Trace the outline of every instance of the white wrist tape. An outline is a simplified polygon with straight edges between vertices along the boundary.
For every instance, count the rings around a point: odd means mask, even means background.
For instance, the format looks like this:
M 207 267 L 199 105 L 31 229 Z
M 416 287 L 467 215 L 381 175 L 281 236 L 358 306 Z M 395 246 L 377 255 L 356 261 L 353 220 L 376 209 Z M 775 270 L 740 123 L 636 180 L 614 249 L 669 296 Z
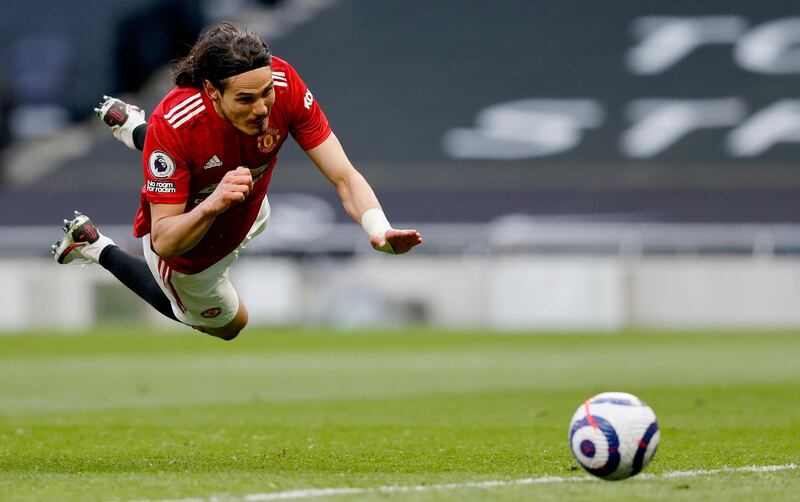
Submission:
M 394 254 L 394 251 L 388 241 L 385 241 L 385 233 L 392 228 L 382 210 L 377 208 L 371 208 L 362 215 L 361 222 L 362 227 L 370 238 L 374 235 L 379 235 L 384 241 L 384 245 L 377 247 L 377 250 L 387 253 Z
M 368 236 L 379 235 L 384 238 L 386 232 L 392 228 L 382 210 L 378 208 L 371 208 L 364 212 L 361 218 L 361 225 Z

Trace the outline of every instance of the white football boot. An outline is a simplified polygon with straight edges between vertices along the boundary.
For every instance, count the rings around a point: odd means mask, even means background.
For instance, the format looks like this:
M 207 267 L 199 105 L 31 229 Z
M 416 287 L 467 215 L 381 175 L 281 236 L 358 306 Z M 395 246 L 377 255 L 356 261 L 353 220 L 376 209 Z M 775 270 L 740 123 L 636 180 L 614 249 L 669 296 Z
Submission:
M 130 148 L 136 150 L 136 147 L 133 140 L 133 131 L 140 125 L 146 123 L 145 116 L 145 112 L 140 108 L 134 105 L 129 104 L 117 98 L 103 95 L 103 100 L 94 110 L 103 122 L 111 128 L 112 133 L 117 139 L 125 144 Z
M 115 245 L 114 241 L 108 237 L 101 234 L 88 216 L 75 211 L 73 220 L 64 220 L 63 228 L 65 233 L 64 238 L 51 246 L 52 253 L 57 263 L 62 264 L 68 264 L 73 263 L 80 264 L 99 263 L 99 256 L 103 249 L 110 245 Z

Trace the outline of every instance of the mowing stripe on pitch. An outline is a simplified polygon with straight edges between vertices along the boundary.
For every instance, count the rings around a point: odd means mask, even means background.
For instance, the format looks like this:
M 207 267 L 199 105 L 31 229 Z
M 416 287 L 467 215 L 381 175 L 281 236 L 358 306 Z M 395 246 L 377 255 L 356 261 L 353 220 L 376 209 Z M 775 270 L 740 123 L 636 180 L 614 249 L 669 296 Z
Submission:
M 463 489 L 487 489 L 499 487 L 578 482 L 604 482 L 598 479 L 586 476 L 544 476 L 509 480 L 496 480 L 428 485 L 404 486 L 385 486 L 373 488 L 318 488 L 300 489 L 277 492 L 268 492 L 243 495 L 218 495 L 206 497 L 161 500 L 157 501 L 138 501 L 143 502 L 253 502 L 304 499 L 372 493 L 395 493 L 437 491 Z M 667 479 L 731 473 L 755 472 L 759 473 L 798 469 L 797 464 L 785 464 L 785 465 L 730 467 L 701 470 L 673 471 L 657 474 L 641 474 L 632 479 L 636 480 L 653 479 Z

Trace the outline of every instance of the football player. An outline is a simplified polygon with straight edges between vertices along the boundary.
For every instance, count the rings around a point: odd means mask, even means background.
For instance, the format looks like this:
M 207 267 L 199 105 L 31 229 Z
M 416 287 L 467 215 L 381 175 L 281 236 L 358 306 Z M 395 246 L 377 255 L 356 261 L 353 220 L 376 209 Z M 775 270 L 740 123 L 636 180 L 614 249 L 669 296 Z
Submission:
M 348 214 L 365 229 L 374 250 L 397 254 L 406 253 L 423 240 L 415 229 L 393 229 L 368 182 L 351 164 L 311 91 L 289 63 L 273 55 L 265 42 L 255 34 L 223 22 L 205 31 L 173 73 L 175 87 L 163 98 L 146 123 L 142 109 L 107 96 L 96 111 L 117 138 L 131 148 L 141 149 L 144 183 L 133 230 L 136 237 L 141 238 L 145 261 L 121 251 L 113 241 L 99 232 L 88 216 L 76 212 L 74 218 L 64 221 L 65 236 L 52 247 L 57 263 L 91 262 L 100 264 L 165 316 L 227 341 L 235 338 L 248 323 L 248 311 L 230 281 L 228 271 L 248 242 L 265 229 L 271 213 L 267 193 L 279 150 L 290 135 L 334 185 Z

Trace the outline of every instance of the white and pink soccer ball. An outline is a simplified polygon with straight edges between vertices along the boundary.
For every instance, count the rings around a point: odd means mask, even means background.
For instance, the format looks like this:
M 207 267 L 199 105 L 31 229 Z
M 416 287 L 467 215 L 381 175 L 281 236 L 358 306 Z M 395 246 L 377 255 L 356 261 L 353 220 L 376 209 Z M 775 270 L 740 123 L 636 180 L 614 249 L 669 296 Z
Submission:
M 620 480 L 636 475 L 651 461 L 659 444 L 660 434 L 655 414 L 650 407 L 634 395 L 621 392 L 606 392 L 591 397 L 579 406 L 572 418 L 569 430 L 569 437 L 572 453 L 579 464 L 590 473 L 605 480 Z

